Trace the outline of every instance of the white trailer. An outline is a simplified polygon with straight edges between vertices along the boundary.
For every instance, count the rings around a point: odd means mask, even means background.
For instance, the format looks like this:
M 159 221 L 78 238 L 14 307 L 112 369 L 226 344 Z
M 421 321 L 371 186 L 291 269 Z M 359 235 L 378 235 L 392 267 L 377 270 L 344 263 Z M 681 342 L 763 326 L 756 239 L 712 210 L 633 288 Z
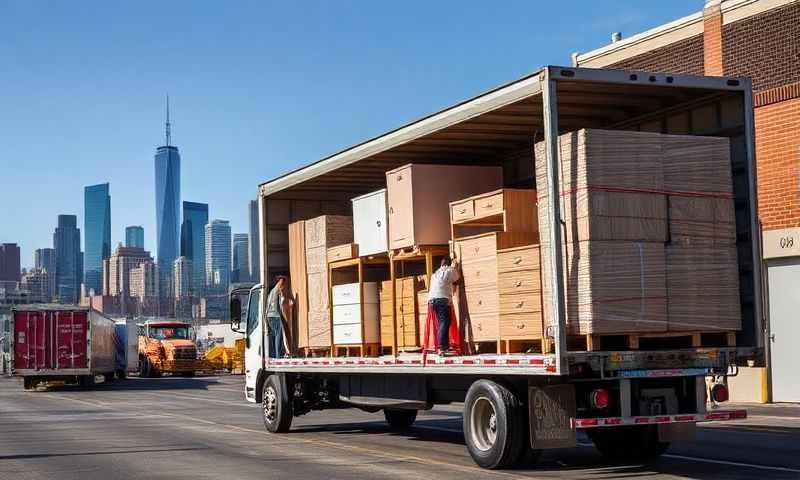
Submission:
M 567 347 L 562 264 L 554 259 L 549 270 L 556 293 L 549 299 L 558 327 L 547 333 L 554 339 L 554 354 L 513 354 L 443 357 L 406 354 L 376 357 L 270 358 L 264 311 L 267 288 L 258 285 L 250 289 L 246 320 L 234 320 L 233 328 L 246 332 L 246 400 L 261 403 L 265 427 L 272 432 L 288 432 L 293 418 L 313 410 L 349 406 L 374 411 L 383 409 L 389 425 L 398 429 L 412 424 L 418 411 L 439 403 L 464 402 L 464 433 L 469 452 L 479 465 L 489 468 L 508 467 L 545 449 L 574 446 L 576 428 L 585 429 L 600 451 L 608 456 L 649 457 L 661 454 L 671 441 L 692 438 L 696 422 L 727 420 L 746 417 L 745 411 L 707 410 L 707 376 L 724 377 L 733 366 L 747 360 L 763 361 L 759 236 L 755 204 L 756 195 L 751 86 L 749 79 L 693 76 L 551 66 L 260 185 L 259 189 L 261 276 L 264 280 L 287 271 L 286 248 L 279 241 L 288 223 L 326 213 L 349 213 L 350 199 L 384 187 L 384 172 L 410 162 L 503 165 L 507 186 L 532 188 L 533 158 L 509 163 L 506 154 L 544 140 L 547 146 L 550 245 L 561 252 L 558 180 L 559 172 L 558 134 L 585 128 L 641 130 L 730 137 L 734 187 L 743 327 L 734 346 L 653 350 L 570 351 Z M 722 386 L 712 389 L 712 399 L 722 400 L 726 391 Z M 232 318 L 242 309 L 237 300 L 231 300 Z

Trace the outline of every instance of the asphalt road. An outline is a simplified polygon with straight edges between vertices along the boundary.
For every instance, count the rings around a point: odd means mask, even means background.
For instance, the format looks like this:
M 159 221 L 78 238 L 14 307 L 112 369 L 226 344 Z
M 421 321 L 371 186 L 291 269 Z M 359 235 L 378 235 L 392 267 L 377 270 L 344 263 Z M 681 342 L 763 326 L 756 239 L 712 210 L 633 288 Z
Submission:
M 576 449 L 548 451 L 535 468 L 491 472 L 476 467 L 464 447 L 459 406 L 440 407 L 421 415 L 411 430 L 402 434 L 388 432 L 381 413 L 371 414 L 355 410 L 316 412 L 295 419 L 291 434 L 271 435 L 264 430 L 258 407 L 244 401 L 241 389 L 243 377 L 224 377 L 133 379 L 84 390 L 76 388 L 56 388 L 46 391 L 24 392 L 18 379 L 0 378 L 0 480 L 61 479 L 271 479 L 337 479 L 412 478 L 416 480 L 514 478 L 614 479 L 619 478 L 680 478 L 703 479 L 800 478 L 800 406 L 755 407 L 749 420 L 700 427 L 697 442 L 674 445 L 664 457 L 650 464 L 607 463 L 582 435 Z

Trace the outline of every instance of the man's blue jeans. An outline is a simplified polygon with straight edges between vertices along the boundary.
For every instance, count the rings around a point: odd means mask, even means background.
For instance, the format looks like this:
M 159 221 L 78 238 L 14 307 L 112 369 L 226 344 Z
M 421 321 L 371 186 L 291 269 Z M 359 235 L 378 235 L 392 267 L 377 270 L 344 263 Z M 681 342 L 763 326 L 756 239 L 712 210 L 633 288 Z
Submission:
M 439 350 L 445 350 L 449 349 L 449 336 L 450 314 L 450 301 L 446 298 L 436 298 L 429 301 L 429 302 L 434 308 L 438 321 L 438 335 L 437 341 Z

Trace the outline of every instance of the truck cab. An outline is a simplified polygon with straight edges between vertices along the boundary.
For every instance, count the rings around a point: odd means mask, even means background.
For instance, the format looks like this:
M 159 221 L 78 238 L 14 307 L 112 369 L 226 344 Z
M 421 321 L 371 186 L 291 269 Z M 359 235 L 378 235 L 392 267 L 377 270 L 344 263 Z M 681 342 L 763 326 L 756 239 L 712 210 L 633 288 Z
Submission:
M 189 377 L 194 375 L 198 368 L 197 349 L 194 339 L 194 329 L 189 323 L 174 321 L 151 320 L 139 325 L 139 369 L 141 377 L 158 377 L 165 373 Z

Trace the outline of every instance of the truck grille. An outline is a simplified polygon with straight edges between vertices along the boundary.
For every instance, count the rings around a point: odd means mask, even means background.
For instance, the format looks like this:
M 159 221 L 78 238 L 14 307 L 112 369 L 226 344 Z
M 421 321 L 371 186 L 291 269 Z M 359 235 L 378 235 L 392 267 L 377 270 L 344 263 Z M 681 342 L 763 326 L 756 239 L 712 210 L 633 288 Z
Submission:
M 176 348 L 174 354 L 175 360 L 196 360 L 196 349 L 189 347 L 184 347 L 182 348 Z

